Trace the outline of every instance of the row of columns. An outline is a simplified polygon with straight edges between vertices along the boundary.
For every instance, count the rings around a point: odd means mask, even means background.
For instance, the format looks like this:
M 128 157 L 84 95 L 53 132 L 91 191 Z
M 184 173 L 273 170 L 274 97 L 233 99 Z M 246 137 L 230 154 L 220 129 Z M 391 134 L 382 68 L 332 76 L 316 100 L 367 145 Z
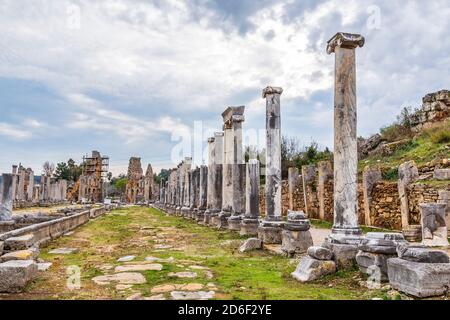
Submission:
M 305 231 L 309 225 L 302 213 L 289 212 L 287 223 L 289 228 L 285 229 L 286 222 L 282 218 L 281 190 L 282 186 L 281 167 L 281 120 L 280 97 L 284 89 L 269 86 L 263 90 L 262 95 L 266 102 L 266 177 L 265 192 L 266 210 L 264 219 L 260 220 L 259 205 L 259 180 L 260 172 L 258 159 L 251 159 L 245 165 L 242 142 L 242 125 L 245 120 L 244 114 L 245 106 L 229 107 L 222 113 L 223 123 L 223 132 L 218 132 L 208 139 L 208 166 L 192 170 L 192 158 L 187 158 L 175 169 L 171 170 L 167 183 L 164 187 L 167 191 L 167 197 L 161 197 L 164 201 L 163 205 L 169 212 L 197 219 L 201 223 L 219 228 L 239 231 L 244 235 L 256 235 L 266 243 L 282 243 L 288 230 Z M 335 53 L 334 152 L 334 223 L 331 236 L 327 239 L 331 242 L 343 243 L 357 241 L 360 237 L 361 231 L 358 225 L 357 206 L 357 161 L 355 48 L 364 44 L 364 38 L 359 35 L 338 33 L 328 42 L 327 53 Z

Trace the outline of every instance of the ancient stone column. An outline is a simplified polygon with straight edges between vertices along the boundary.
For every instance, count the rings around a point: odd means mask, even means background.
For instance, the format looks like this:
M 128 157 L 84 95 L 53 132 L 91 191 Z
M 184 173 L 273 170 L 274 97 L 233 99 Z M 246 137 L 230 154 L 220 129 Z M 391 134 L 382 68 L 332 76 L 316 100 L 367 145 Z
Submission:
M 241 223 L 240 234 L 243 235 L 253 236 L 258 234 L 259 218 L 260 214 L 259 209 L 259 189 L 260 169 L 260 165 L 258 159 L 250 159 L 246 166 L 246 211 Z
M 175 214 L 177 215 L 181 215 L 181 207 L 183 204 L 184 184 L 185 174 L 184 169 L 185 171 L 185 164 L 183 160 L 179 167 L 178 166 L 177 177 L 177 184 L 176 199 L 176 203 Z
M 365 166 L 363 173 L 363 195 L 364 201 L 365 223 L 366 226 L 372 226 L 370 215 L 370 209 L 372 201 L 372 193 L 373 189 L 377 182 L 381 181 L 382 177 L 381 172 L 379 168 L 372 168 Z
M 334 104 L 334 223 L 330 239 L 340 242 L 351 241 L 351 238 L 357 238 L 362 234 L 358 224 L 357 167 L 357 115 L 356 92 L 356 75 L 355 48 L 364 46 L 364 39 L 361 35 L 345 33 L 337 33 L 333 38 L 328 41 L 327 50 L 328 54 L 335 53 L 335 81 Z
M 204 214 L 207 207 L 207 199 L 208 177 L 208 166 L 204 165 L 202 165 L 199 170 L 199 201 L 198 208 L 196 216 L 196 221 L 201 222 L 205 221 L 204 220 Z
M 184 181 L 182 201 L 181 215 L 185 217 L 187 217 L 189 214 L 190 209 L 191 205 L 191 192 L 192 184 L 191 186 L 192 180 L 191 168 L 192 166 L 192 158 L 188 157 L 185 157 L 184 166 Z
M 12 185 L 12 195 L 13 203 L 17 198 L 17 171 L 18 167 L 17 165 L 13 165 L 12 168 L 12 176 L 13 180 Z
M 302 173 L 302 181 L 304 194 L 305 210 L 307 217 L 312 218 L 318 218 L 319 212 L 319 203 L 317 191 L 318 186 L 317 185 L 317 171 L 315 165 L 305 165 L 301 167 Z
M 15 175 L 11 174 L 2 174 L 2 181 L 0 193 L 1 198 L 0 199 L 0 222 L 8 221 L 12 221 L 13 199 L 13 185 L 14 187 L 13 180 L 15 179 Z
M 190 210 L 188 214 L 188 218 L 195 219 L 198 210 L 199 190 L 199 181 L 200 169 L 197 167 L 191 171 L 191 178 L 190 189 L 191 195 L 190 206 Z
M 218 226 L 220 222 L 219 216 L 222 206 L 222 193 L 223 171 L 224 140 L 224 132 L 215 132 L 214 137 L 209 139 L 209 155 L 208 162 L 209 166 L 208 171 L 208 208 L 205 212 L 205 216 L 204 223 L 213 226 Z
M 332 183 L 333 175 L 333 170 L 331 161 L 322 161 L 317 164 L 318 170 L 318 178 L 317 193 L 319 204 L 319 219 L 323 220 L 327 219 L 325 218 L 333 213 L 331 212 L 325 212 L 333 209 L 328 206 L 327 208 L 327 203 L 329 203 L 332 198 L 331 192 L 327 192 L 327 183 Z
M 34 177 L 34 173 L 30 168 L 29 171 L 29 180 L 27 190 L 27 201 L 32 202 L 33 200 L 34 184 L 35 186 Z
M 289 169 L 288 167 L 288 182 L 289 202 L 289 208 L 290 210 L 294 210 L 294 194 L 298 184 L 300 176 L 299 177 L 299 172 L 298 168 L 294 167 L 290 167 Z
M 227 228 L 229 223 L 228 219 L 233 214 L 232 228 L 240 228 L 240 216 L 242 212 L 244 201 L 243 186 L 236 183 L 243 180 L 238 178 L 242 170 L 243 159 L 242 140 L 242 123 L 245 119 L 244 116 L 245 106 L 238 107 L 228 107 L 222 114 L 224 125 L 224 146 L 222 188 L 222 210 L 219 215 L 219 220 L 218 228 Z
M 403 163 L 399 166 L 398 171 L 399 180 L 398 181 L 398 188 L 400 200 L 400 206 L 402 222 L 402 229 L 407 230 L 409 226 L 409 206 L 407 190 L 408 185 L 416 180 L 419 176 L 417 165 L 414 161 L 410 161 Z
M 16 200 L 20 201 L 24 201 L 25 199 L 25 183 L 26 173 L 25 169 L 21 166 L 20 166 L 18 174 L 18 182 L 17 195 Z
M 279 87 L 266 87 L 262 93 L 262 97 L 266 99 L 266 181 L 265 188 L 266 214 L 258 229 L 258 237 L 265 243 L 282 243 L 282 229 L 283 229 L 281 196 L 282 188 L 281 163 L 281 124 L 280 99 L 283 89 Z

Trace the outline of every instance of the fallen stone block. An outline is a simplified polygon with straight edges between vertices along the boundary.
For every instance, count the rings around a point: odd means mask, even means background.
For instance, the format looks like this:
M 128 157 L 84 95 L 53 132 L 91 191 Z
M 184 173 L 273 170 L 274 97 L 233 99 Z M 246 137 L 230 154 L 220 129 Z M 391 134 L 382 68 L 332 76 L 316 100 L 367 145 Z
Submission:
M 0 262 L 5 262 L 13 260 L 34 260 L 38 257 L 39 253 L 39 249 L 37 248 L 30 248 L 30 249 L 14 251 L 5 254 L 0 257 Z
M 315 280 L 325 275 L 335 273 L 336 271 L 336 265 L 334 261 L 330 260 L 320 260 L 314 259 L 308 256 L 301 258 L 301 259 L 295 271 L 291 275 L 297 280 L 302 282 L 306 282 Z
M 136 264 L 138 265 L 133 265 L 117 266 L 114 271 L 115 272 L 123 272 L 142 271 L 161 271 L 164 267 L 160 264 Z
M 28 234 L 21 236 L 17 237 L 13 237 L 7 238 L 4 242 L 4 249 L 10 251 L 22 250 L 27 249 L 33 246 L 35 242 L 35 238 L 33 234 Z
M 78 251 L 78 249 L 74 248 L 59 248 L 52 250 L 47 253 L 54 254 L 62 254 L 64 255 L 74 253 Z
M 447 293 L 450 286 L 450 263 L 421 263 L 409 261 L 398 258 L 392 258 L 387 260 L 389 281 L 392 288 L 410 295 L 421 298 L 435 296 L 439 296 Z
M 215 291 L 207 291 L 209 292 L 203 291 L 192 292 L 184 291 L 171 291 L 171 296 L 173 300 L 206 300 L 213 299 L 215 295 Z
M 254 250 L 257 250 L 262 248 L 262 242 L 260 239 L 256 238 L 249 238 L 242 244 L 239 250 L 241 253 L 246 252 Z
M 135 256 L 133 255 L 130 255 L 122 257 L 117 260 L 119 262 L 127 262 L 131 261 L 135 259 Z
M 124 272 L 122 273 L 118 273 L 110 275 L 97 276 L 92 279 L 96 284 L 101 285 L 108 285 L 112 282 L 116 282 L 122 284 L 142 284 L 146 283 L 146 279 L 145 278 L 141 273 L 133 272 Z
M 342 244 L 325 242 L 323 246 L 333 252 L 333 259 L 335 262 L 338 269 L 347 268 L 353 267 L 356 263 L 357 245 L 349 244 Z
M 52 263 L 48 262 L 40 262 L 42 263 L 38 263 L 37 266 L 39 271 L 45 271 L 49 269 L 52 265 Z
M 448 254 L 445 251 L 426 248 L 427 247 L 413 246 L 397 246 L 397 253 L 399 258 L 413 262 L 426 263 L 449 263 L 450 261 Z
M 319 260 L 332 260 L 333 254 L 329 249 L 323 247 L 317 246 L 312 246 L 308 248 L 307 253 L 310 257 Z
M 389 255 L 378 253 L 359 251 L 356 256 L 356 261 L 361 272 L 362 272 L 372 277 L 370 278 L 374 280 L 379 280 L 380 282 L 384 282 L 388 281 L 387 259 L 396 257 L 396 254 Z
M 439 180 L 450 180 L 450 168 L 442 168 L 440 169 L 435 169 L 434 172 L 434 179 Z
M 37 275 L 38 270 L 37 265 L 33 260 L 12 260 L 0 264 L 0 292 L 13 293 L 21 292 L 25 288 L 28 283 L 34 279 Z

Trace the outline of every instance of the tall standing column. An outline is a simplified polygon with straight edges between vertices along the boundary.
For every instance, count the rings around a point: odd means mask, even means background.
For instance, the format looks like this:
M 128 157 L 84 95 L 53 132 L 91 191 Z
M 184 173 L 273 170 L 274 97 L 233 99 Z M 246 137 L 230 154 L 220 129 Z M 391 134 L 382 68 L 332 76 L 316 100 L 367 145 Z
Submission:
M 294 167 L 290 167 L 289 169 L 288 167 L 288 183 L 289 203 L 289 210 L 294 210 L 294 194 L 299 182 L 299 177 L 300 179 L 298 168 Z
M 13 199 L 13 185 L 14 187 L 13 179 L 15 179 L 15 175 L 11 174 L 2 174 L 2 180 L 0 196 L 0 222 L 8 221 L 12 221 Z
M 357 115 L 356 92 L 356 81 L 355 48 L 364 46 L 364 38 L 358 34 L 338 33 L 328 42 L 327 54 L 335 53 L 335 81 L 334 104 L 334 224 L 330 238 L 331 242 L 352 243 L 358 242 L 361 231 L 358 224 L 357 170 Z
M 280 99 L 283 89 L 279 87 L 269 87 L 264 88 L 261 96 L 266 99 L 266 183 L 265 187 L 266 215 L 258 230 L 258 237 L 265 243 L 282 243 L 281 233 L 283 228 L 281 196 L 282 188 L 281 163 L 281 126 L 280 103 Z
M 32 202 L 33 201 L 33 197 L 34 185 L 35 185 L 34 180 L 34 172 L 30 169 L 28 169 L 29 175 L 29 180 L 27 190 L 27 200 L 28 202 Z
M 220 221 L 219 216 L 222 206 L 222 198 L 223 168 L 224 142 L 224 132 L 215 132 L 213 137 L 208 140 L 209 144 L 209 155 L 208 162 L 209 166 L 208 171 L 208 195 L 207 204 L 208 208 L 205 212 L 204 224 L 214 226 L 218 226 Z
M 239 186 L 232 182 L 237 180 L 237 173 L 236 164 L 243 164 L 242 135 L 242 123 L 245 119 L 244 116 L 245 106 L 241 106 L 237 107 L 228 107 L 222 114 L 224 125 L 224 154 L 223 158 L 224 162 L 223 166 L 222 189 L 222 210 L 219 216 L 220 220 L 218 226 L 220 228 L 228 228 L 228 219 L 233 213 L 237 216 L 242 208 L 237 206 L 244 204 L 244 200 L 234 199 L 237 197 L 241 198 L 245 196 L 242 191 L 239 195 L 237 190 L 241 190 L 242 186 Z M 239 218 L 238 223 L 240 229 L 240 220 Z
M 207 207 L 207 200 L 208 178 L 208 166 L 204 165 L 202 165 L 199 170 L 199 200 L 198 209 L 196 217 L 196 221 L 200 222 L 204 221 L 204 214 Z
M 183 191 L 182 202 L 181 215 L 186 216 L 188 215 L 190 208 L 190 202 L 191 198 L 190 195 L 191 179 L 191 174 L 192 158 L 190 157 L 185 157 L 184 164 L 184 171 L 182 175 L 184 176 L 183 183 Z
M 178 166 L 177 175 L 177 182 L 176 199 L 176 203 L 175 214 L 177 215 L 181 215 L 181 207 L 183 204 L 183 197 L 182 197 L 184 193 L 184 180 L 185 176 L 184 171 L 184 165 L 185 167 L 184 161 Z
M 250 159 L 246 166 L 246 209 L 244 217 L 241 224 L 240 235 L 258 235 L 259 218 L 260 214 L 259 209 L 259 189 L 260 169 L 260 165 L 258 159 Z

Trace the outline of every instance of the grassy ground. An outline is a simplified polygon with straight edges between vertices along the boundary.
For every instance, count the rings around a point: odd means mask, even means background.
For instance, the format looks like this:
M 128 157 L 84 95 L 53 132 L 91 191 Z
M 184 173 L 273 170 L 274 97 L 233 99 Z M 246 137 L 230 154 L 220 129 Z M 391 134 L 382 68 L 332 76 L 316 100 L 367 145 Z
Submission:
M 107 215 L 90 222 L 76 230 L 74 234 L 60 238 L 41 250 L 41 258 L 54 264 L 21 294 L 0 296 L 5 299 L 13 298 L 18 299 L 124 299 L 137 292 L 147 297 L 152 295 L 151 290 L 156 285 L 193 282 L 202 284 L 213 283 L 216 288 L 216 299 L 357 299 L 386 298 L 386 291 L 365 289 L 357 283 L 363 278 L 357 270 L 343 271 L 308 284 L 299 283 L 290 277 L 290 273 L 295 269 L 298 261 L 285 258 L 263 251 L 242 254 L 237 251 L 242 239 L 237 233 L 215 230 L 178 217 L 167 216 L 158 209 L 135 207 L 126 209 L 113 211 Z M 105 267 L 121 265 L 116 259 L 126 255 L 137 255 L 136 261 L 142 261 L 148 256 L 163 258 L 173 257 L 175 261 L 171 263 L 163 263 L 163 271 L 142 271 L 147 280 L 147 284 L 135 285 L 129 289 L 117 289 L 115 284 L 100 286 L 93 283 L 92 278 L 113 271 L 105 271 Z M 79 266 L 81 271 L 81 290 L 69 290 L 66 286 L 67 278 L 66 271 L 68 266 Z M 204 266 L 212 272 L 213 277 L 209 278 L 205 270 L 195 270 L 199 276 L 195 279 L 181 279 L 168 277 L 168 272 L 191 271 L 190 265 Z M 78 252 L 67 255 L 58 255 L 48 254 L 49 249 L 67 247 L 79 248 Z M 162 250 L 157 248 L 160 244 L 174 247 Z

